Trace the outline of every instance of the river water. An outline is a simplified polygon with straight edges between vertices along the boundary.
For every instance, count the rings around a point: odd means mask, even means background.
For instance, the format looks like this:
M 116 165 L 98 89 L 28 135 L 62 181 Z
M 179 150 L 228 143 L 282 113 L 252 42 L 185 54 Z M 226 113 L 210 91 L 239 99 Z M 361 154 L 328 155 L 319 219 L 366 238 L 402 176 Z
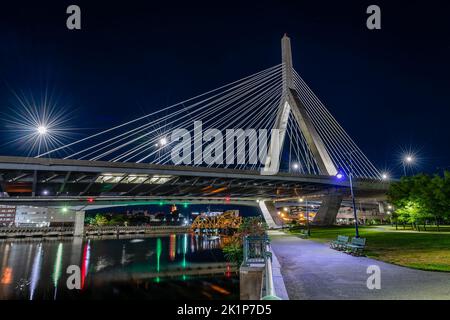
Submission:
M 166 236 L 100 239 L 0 240 L 0 299 L 52 300 L 75 299 L 239 299 L 239 286 L 238 277 L 226 268 L 220 273 L 214 274 L 196 275 L 198 268 L 205 270 L 208 266 L 227 265 L 220 248 L 223 244 L 223 239 L 211 239 L 189 234 L 173 234 Z M 72 287 L 78 284 L 80 288 L 69 289 L 67 282 Z

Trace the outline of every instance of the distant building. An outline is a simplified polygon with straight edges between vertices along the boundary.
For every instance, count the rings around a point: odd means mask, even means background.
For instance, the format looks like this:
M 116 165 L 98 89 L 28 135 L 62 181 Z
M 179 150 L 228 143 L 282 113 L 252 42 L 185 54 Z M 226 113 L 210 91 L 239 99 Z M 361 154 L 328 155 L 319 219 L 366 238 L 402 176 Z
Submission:
M 224 213 L 223 211 L 207 211 L 209 212 L 205 212 L 204 215 L 209 216 L 216 216 L 220 215 Z
M 75 213 L 70 211 L 66 212 L 63 212 L 58 208 L 34 207 L 30 206 L 18 206 L 16 209 L 15 222 L 15 226 L 20 227 L 37 227 L 60 226 L 68 226 L 73 225 L 75 218 Z
M 15 222 L 16 211 L 16 207 L 14 206 L 10 206 L 0 205 L 0 227 L 3 226 L 7 227 L 9 226 L 13 226 Z
M 380 211 L 379 207 L 376 205 L 366 205 L 363 207 L 357 207 L 357 215 L 359 223 L 366 224 L 379 223 L 383 223 L 389 220 L 389 216 L 385 213 Z M 336 224 L 350 224 L 354 223 L 354 215 L 353 208 L 348 206 L 342 206 L 339 211 L 336 218 Z

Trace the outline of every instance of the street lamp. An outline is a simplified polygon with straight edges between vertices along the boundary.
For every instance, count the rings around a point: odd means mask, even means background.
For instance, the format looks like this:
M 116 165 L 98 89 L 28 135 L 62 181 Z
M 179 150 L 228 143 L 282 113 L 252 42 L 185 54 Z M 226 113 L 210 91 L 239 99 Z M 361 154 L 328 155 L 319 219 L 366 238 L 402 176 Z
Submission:
M 160 139 L 159 143 L 161 146 L 165 146 L 167 143 L 168 142 L 166 138 L 164 137 Z
M 402 162 L 404 174 L 405 177 L 406 175 L 406 166 L 409 166 L 414 163 L 414 157 L 412 155 L 408 154 L 409 155 L 405 155 Z
M 303 198 L 298 199 L 300 200 L 298 201 L 303 202 L 305 201 L 305 207 L 306 220 L 307 236 L 309 237 L 311 235 L 309 222 L 309 218 L 308 203 L 307 199 L 305 200 Z
M 354 216 L 355 230 L 355 237 L 358 238 L 359 238 L 359 230 L 358 223 L 357 212 L 354 194 L 353 185 L 353 175 L 351 169 L 348 174 L 350 187 L 352 202 Z M 339 172 L 336 175 L 336 176 L 339 180 L 344 178 L 343 174 Z
M 36 129 L 38 134 L 40 135 L 44 135 L 48 133 L 48 128 L 46 126 L 42 125 L 38 126 Z

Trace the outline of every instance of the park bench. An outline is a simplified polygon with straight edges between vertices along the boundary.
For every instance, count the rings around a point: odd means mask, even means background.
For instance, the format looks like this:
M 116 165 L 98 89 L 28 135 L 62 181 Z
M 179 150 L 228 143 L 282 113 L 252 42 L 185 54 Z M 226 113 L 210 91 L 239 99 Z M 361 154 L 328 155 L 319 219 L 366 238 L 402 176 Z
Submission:
M 364 238 L 359 238 L 353 237 L 351 243 L 347 244 L 346 243 L 345 250 L 346 252 L 355 255 L 361 255 L 365 247 L 366 241 L 366 239 Z
M 332 241 L 330 244 L 330 248 L 341 251 L 344 250 L 345 250 L 347 243 L 348 245 L 349 238 L 348 236 L 338 235 L 336 240 Z

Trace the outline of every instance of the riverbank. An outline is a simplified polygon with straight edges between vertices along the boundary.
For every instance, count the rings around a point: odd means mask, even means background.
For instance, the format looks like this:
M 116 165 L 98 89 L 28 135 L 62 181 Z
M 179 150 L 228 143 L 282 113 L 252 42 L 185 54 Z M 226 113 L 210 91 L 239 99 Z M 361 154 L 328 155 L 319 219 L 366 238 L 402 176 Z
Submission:
M 190 228 L 186 226 L 117 226 L 95 227 L 84 227 L 84 231 L 83 235 L 86 237 L 109 235 L 143 234 L 153 234 L 162 235 L 186 233 L 190 233 Z M 43 238 L 74 237 L 74 227 L 33 227 L 17 228 L 0 228 L 0 238 Z

